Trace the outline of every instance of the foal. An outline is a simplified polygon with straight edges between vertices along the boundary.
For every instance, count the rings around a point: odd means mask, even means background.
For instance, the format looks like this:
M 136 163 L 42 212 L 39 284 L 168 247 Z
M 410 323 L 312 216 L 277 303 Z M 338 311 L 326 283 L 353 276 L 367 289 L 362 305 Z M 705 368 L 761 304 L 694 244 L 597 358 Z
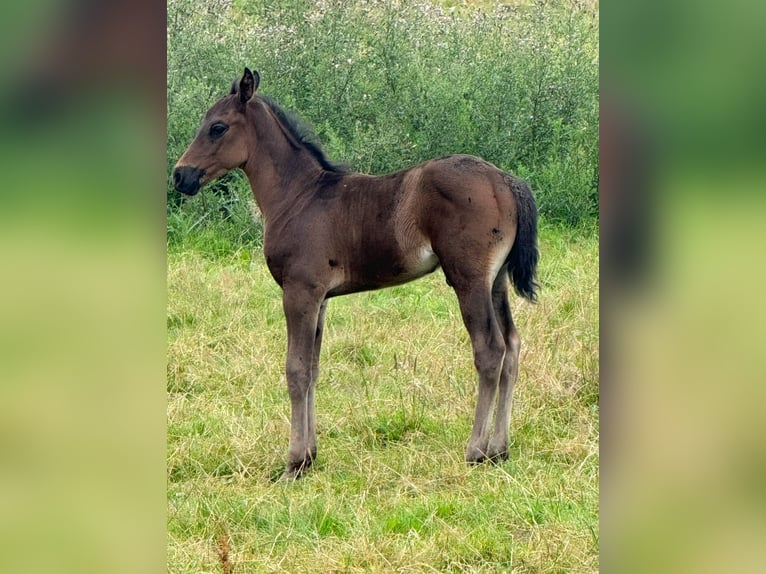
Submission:
M 172 174 L 176 190 L 194 196 L 205 184 L 237 167 L 245 171 L 264 221 L 264 251 L 269 271 L 281 288 L 288 333 L 286 375 L 291 403 L 291 429 L 285 478 L 297 478 L 311 465 L 317 454 L 315 426 L 314 397 L 326 305 L 330 297 L 409 282 L 441 267 L 456 293 L 464 323 L 470 335 L 479 384 L 474 422 L 465 457 L 468 462 L 506 459 L 512 391 L 517 377 L 520 340 L 513 322 L 507 294 L 510 280 L 519 294 L 532 301 L 536 299 L 537 233 L 537 207 L 527 184 L 475 156 L 455 155 L 434 159 L 408 169 L 380 177 L 354 173 L 329 161 L 317 143 L 271 100 L 255 94 L 260 77 L 246 68 L 238 85 L 209 109 L 193 142 L 179 160 Z M 497 401 L 494 429 L 490 429 L 495 396 Z

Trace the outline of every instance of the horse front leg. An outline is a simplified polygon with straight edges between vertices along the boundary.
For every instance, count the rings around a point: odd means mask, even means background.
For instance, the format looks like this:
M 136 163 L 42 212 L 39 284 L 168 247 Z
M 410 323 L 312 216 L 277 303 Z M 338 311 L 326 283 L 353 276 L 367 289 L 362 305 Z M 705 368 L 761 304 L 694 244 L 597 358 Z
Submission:
M 315 403 L 314 399 L 316 386 L 319 373 L 319 359 L 321 350 L 322 338 L 324 327 L 324 320 L 327 300 L 324 300 L 320 306 L 315 334 L 312 361 L 312 370 L 311 379 L 308 392 L 307 407 L 308 439 L 308 445 L 311 458 L 315 460 L 317 451 L 316 438 L 315 411 Z
M 291 405 L 291 418 L 290 439 L 286 466 L 282 479 L 297 479 L 312 463 L 316 455 L 316 441 L 314 428 L 313 397 L 313 389 L 315 370 L 315 352 L 318 329 L 318 323 L 324 295 L 318 296 L 309 289 L 298 287 L 285 287 L 283 295 L 283 306 L 287 324 L 288 344 L 286 364 L 286 376 Z

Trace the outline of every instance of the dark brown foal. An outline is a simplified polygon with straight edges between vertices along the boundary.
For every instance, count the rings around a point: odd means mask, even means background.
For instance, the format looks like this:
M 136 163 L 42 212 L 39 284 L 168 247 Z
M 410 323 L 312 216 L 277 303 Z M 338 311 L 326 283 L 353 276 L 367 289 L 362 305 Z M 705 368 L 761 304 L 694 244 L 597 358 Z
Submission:
M 517 377 L 520 340 L 512 319 L 507 292 L 511 281 L 519 294 L 533 301 L 536 295 L 537 215 L 535 203 L 527 184 L 483 160 L 465 154 L 442 157 L 396 173 L 376 177 L 348 171 L 328 160 L 319 146 L 297 122 L 266 97 L 255 95 L 260 80 L 246 68 L 241 81 L 209 109 L 194 141 L 179 160 L 173 172 L 175 188 L 193 196 L 203 185 L 237 167 L 245 170 L 264 220 L 264 251 L 269 270 L 282 289 L 288 336 L 286 374 L 291 404 L 291 430 L 285 478 L 297 477 L 310 466 L 317 453 L 314 411 L 314 397 L 326 304 L 330 297 L 406 283 L 442 267 L 448 281 L 457 294 L 464 323 L 470 335 L 479 384 L 475 418 L 466 453 L 469 463 L 507 458 L 512 391 Z M 492 415 L 495 402 L 497 406 L 493 430 Z

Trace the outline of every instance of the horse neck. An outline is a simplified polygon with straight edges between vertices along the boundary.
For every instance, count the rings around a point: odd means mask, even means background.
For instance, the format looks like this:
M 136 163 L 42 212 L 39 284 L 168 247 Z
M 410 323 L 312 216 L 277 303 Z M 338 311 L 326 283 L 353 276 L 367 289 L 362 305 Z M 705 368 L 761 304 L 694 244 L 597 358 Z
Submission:
M 274 214 L 284 211 L 290 206 L 294 206 L 302 199 L 311 195 L 311 182 L 316 182 L 323 170 L 316 158 L 294 139 L 266 105 L 257 100 L 250 108 L 252 127 L 251 140 L 248 144 L 250 154 L 244 168 L 259 208 L 264 217 L 268 219 Z

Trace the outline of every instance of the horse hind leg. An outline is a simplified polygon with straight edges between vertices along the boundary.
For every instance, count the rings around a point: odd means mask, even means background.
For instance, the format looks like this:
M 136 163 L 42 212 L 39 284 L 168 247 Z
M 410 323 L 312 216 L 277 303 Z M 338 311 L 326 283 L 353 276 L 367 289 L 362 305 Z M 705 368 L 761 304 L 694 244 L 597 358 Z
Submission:
M 506 351 L 503 360 L 499 380 L 497 402 L 497 407 L 494 430 L 488 446 L 487 456 L 491 460 L 506 460 L 508 456 L 508 438 L 513 391 L 518 375 L 518 363 L 520 347 L 520 338 L 513 322 L 508 296 L 509 280 L 506 268 L 502 267 L 493 285 L 492 298 L 495 315 L 501 330 Z
M 460 286 L 459 282 L 453 281 L 453 285 L 457 284 L 456 290 L 464 323 L 471 339 L 475 366 L 478 376 L 478 394 L 472 431 L 466 451 L 466 461 L 470 463 L 478 463 L 487 459 L 489 454 L 488 448 L 490 428 L 493 408 L 505 352 L 502 333 L 497 321 L 490 291 L 483 282 Z

